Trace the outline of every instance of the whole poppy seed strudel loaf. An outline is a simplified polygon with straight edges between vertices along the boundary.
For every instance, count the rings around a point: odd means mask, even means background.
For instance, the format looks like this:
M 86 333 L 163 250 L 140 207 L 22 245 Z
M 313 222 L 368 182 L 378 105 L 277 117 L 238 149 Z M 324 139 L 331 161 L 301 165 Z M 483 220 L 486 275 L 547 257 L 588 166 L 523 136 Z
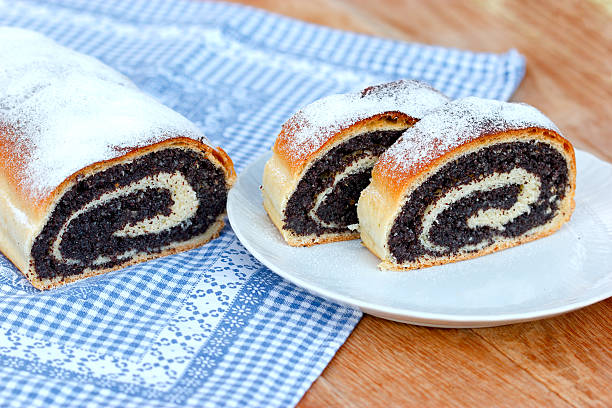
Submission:
M 381 267 L 392 269 L 412 269 L 471 258 L 513 246 L 551 234 L 570 218 L 574 205 L 576 167 L 573 146 L 563 138 L 555 125 L 537 109 L 524 104 L 508 103 L 471 97 L 455 101 L 433 111 L 411 128 L 389 149 L 382 155 L 372 172 L 372 182 L 361 194 L 358 206 L 361 235 L 364 244 L 382 260 Z
M 0 249 L 37 288 L 45 289 L 149 259 L 189 249 L 202 244 L 217 236 L 223 226 L 227 193 L 235 178 L 232 162 L 220 148 L 213 148 L 193 123 L 140 91 L 127 78 L 95 59 L 72 51 L 34 32 L 11 28 L 0 28 L 0 138 Z
M 289 245 L 299 246 L 358 238 L 356 204 L 361 191 L 370 181 L 371 169 L 381 153 L 397 140 L 401 133 L 412 125 L 428 111 L 447 102 L 448 98 L 422 82 L 402 80 L 366 88 L 361 92 L 328 96 L 309 105 L 298 112 L 283 125 L 274 145 L 272 157 L 265 166 L 262 185 L 265 210 Z

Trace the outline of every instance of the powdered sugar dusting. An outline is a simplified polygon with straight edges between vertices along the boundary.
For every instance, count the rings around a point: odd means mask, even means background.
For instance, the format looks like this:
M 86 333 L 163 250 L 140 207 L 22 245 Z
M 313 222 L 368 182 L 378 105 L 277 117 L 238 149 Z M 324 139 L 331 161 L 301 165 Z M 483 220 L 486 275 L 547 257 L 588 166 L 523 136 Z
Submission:
M 381 157 L 375 168 L 374 173 L 384 172 L 385 176 L 401 182 L 402 178 L 416 173 L 430 161 L 463 144 L 488 134 L 534 127 L 549 129 L 561 134 L 552 121 L 534 107 L 521 103 L 511 103 L 472 97 L 468 97 L 451 102 L 434 110 L 405 132 L 396 143 L 389 148 Z
M 331 137 L 340 131 L 349 127 L 357 122 L 385 112 L 400 112 L 417 119 L 422 117 L 427 112 L 447 102 L 448 98 L 425 83 L 411 80 L 401 80 L 394 82 L 370 87 L 360 92 L 331 95 L 316 101 L 299 111 L 285 123 L 277 141 L 277 146 L 282 145 L 287 157 L 297 160 L 303 160 L 320 149 Z
M 18 166 L 18 187 L 34 200 L 43 199 L 67 177 L 92 163 L 121 156 L 132 148 L 142 146 L 180 136 L 190 137 L 208 143 L 196 126 L 184 117 L 140 91 L 129 79 L 97 60 L 65 48 L 37 33 L 21 29 L 2 27 L 0 31 L 0 55 L 3 61 L 0 65 L 0 123 L 14 131 L 2 135 L 6 159 L 5 168 Z

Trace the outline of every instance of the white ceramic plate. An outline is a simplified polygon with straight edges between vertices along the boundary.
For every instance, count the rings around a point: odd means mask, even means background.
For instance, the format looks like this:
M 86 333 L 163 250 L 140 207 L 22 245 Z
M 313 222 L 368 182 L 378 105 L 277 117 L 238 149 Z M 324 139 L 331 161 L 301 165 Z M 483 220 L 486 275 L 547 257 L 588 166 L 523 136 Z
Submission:
M 364 312 L 388 319 L 414 324 L 442 327 L 486 327 L 550 317 L 586 306 L 612 296 L 612 166 L 585 152 L 577 151 L 577 178 L 576 208 L 571 221 L 550 237 L 472 260 L 412 271 L 400 272 L 382 271 L 377 268 L 378 260 L 357 240 L 298 248 L 287 246 L 263 209 L 260 187 L 264 165 L 270 154 L 260 157 L 241 173 L 228 198 L 228 211 L 230 222 L 238 238 L 253 255 L 273 271 L 297 285 L 327 298 L 359 308 Z

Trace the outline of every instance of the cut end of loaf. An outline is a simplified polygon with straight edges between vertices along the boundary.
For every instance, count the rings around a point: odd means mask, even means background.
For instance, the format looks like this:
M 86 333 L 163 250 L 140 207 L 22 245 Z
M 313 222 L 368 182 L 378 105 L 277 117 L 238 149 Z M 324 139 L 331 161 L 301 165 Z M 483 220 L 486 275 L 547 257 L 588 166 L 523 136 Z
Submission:
M 219 235 L 223 225 L 228 190 L 235 177 L 230 163 L 218 160 L 209 148 L 201 149 L 196 141 L 184 143 L 171 143 L 147 148 L 111 163 L 99 164 L 86 169 L 65 185 L 43 227 L 32 242 L 30 267 L 26 275 L 36 288 L 45 289 L 147 260 L 194 248 Z
M 575 162 L 573 150 L 568 142 L 552 130 L 531 128 L 484 136 L 460 147 L 436 160 L 424 172 L 417 175 L 404 187 L 404 192 L 392 210 L 387 210 L 386 220 L 376 216 L 374 206 L 368 204 L 368 198 L 376 188 L 376 183 L 365 191 L 360 202 L 360 220 L 362 224 L 362 238 L 368 247 L 383 260 L 380 266 L 386 269 L 414 269 L 472 258 L 541 238 L 555 232 L 570 218 L 574 207 L 575 175 Z M 384 202 L 393 199 L 391 194 L 379 193 Z M 376 222 L 383 226 L 382 230 L 374 228 Z M 372 216 L 376 221 L 364 221 Z
M 264 169 L 263 184 L 264 207 L 288 244 L 294 246 L 303 246 L 358 238 L 359 234 L 352 227 L 357 223 L 356 204 L 360 193 L 370 181 L 372 167 L 380 154 L 399 137 L 408 125 L 402 122 L 380 119 L 371 121 L 370 126 L 363 126 L 360 132 L 340 139 L 326 151 L 321 153 L 303 172 L 298 179 L 293 175 L 283 159 L 276 155 L 271 158 Z

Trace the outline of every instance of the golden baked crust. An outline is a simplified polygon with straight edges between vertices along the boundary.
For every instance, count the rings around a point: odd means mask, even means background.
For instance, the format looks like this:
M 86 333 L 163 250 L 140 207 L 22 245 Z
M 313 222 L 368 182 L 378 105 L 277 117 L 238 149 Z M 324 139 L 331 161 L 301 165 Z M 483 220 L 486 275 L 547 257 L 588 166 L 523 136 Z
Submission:
M 536 127 L 492 133 L 485 132 L 473 141 L 448 149 L 439 149 L 434 156 L 427 161 L 408 168 L 394 166 L 392 161 L 383 156 L 372 171 L 372 183 L 378 186 L 385 194 L 397 199 L 402 196 L 408 187 L 413 185 L 416 179 L 429 172 L 431 168 L 439 167 L 439 163 L 448 161 L 449 157 L 461 154 L 469 150 L 473 150 L 479 146 L 483 146 L 509 138 L 524 139 L 536 138 L 545 141 L 551 141 L 572 158 L 572 171 L 575 175 L 575 157 L 573 147 L 569 141 L 565 139 L 554 130 Z M 573 186 L 575 187 L 575 176 Z
M 272 148 L 273 153 L 282 161 L 292 175 L 296 176 L 302 173 L 305 167 L 310 163 L 320 157 L 340 142 L 346 140 L 355 135 L 377 130 L 387 130 L 407 128 L 415 123 L 418 119 L 397 111 L 391 111 L 378 114 L 361 120 L 350 125 L 335 133 L 331 131 L 325 133 L 324 142 L 320 146 L 304 155 L 296 154 L 293 136 L 294 127 L 284 124 Z

